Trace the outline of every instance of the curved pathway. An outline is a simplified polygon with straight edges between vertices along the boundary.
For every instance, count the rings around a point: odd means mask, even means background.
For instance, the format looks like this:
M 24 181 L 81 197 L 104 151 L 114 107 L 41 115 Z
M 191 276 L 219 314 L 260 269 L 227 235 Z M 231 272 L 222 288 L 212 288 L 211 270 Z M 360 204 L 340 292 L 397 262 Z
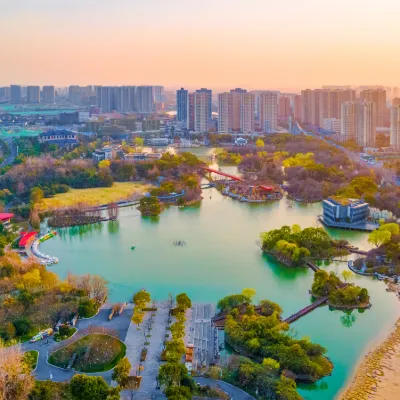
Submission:
M 36 350 L 39 354 L 38 358 L 37 367 L 33 374 L 37 380 L 42 380 L 65 381 L 69 380 L 74 376 L 76 372 L 72 370 L 68 371 L 51 365 L 47 363 L 48 356 L 59 343 L 54 341 L 53 337 L 49 337 L 47 343 L 47 339 L 42 340 L 34 343 L 26 342 L 21 345 L 22 351 Z M 125 341 L 126 336 L 129 326 L 132 313 L 132 305 L 128 305 L 121 315 L 114 317 L 112 321 L 107 320 L 111 310 L 110 305 L 105 305 L 100 310 L 98 314 L 92 318 L 78 320 L 76 327 L 78 330 L 84 330 L 92 326 L 103 327 L 117 331 L 120 340 Z M 111 380 L 112 370 L 104 372 L 91 374 L 89 375 L 103 376 L 109 383 Z
M 193 377 L 195 382 L 203 386 L 209 386 L 213 388 L 221 389 L 229 395 L 230 395 L 232 400 L 254 400 L 256 399 L 241 389 L 226 382 L 220 380 L 216 380 L 208 378 L 198 377 Z

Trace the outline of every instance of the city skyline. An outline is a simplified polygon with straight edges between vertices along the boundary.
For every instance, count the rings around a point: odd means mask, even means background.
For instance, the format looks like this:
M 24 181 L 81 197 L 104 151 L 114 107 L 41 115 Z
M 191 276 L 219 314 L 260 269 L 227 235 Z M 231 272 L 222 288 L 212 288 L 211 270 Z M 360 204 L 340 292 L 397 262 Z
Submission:
M 206 0 L 201 3 L 173 0 L 167 5 L 156 0 L 140 3 L 121 0 L 118 7 L 111 3 L 88 0 L 84 2 L 70 1 L 67 6 L 47 0 L 33 0 L 29 2 L 20 0 L 8 3 L 2 10 L 0 21 L 5 34 L 0 37 L 4 61 L 0 66 L 0 86 L 12 83 L 24 85 L 118 85 L 158 83 L 172 90 L 184 86 L 190 90 L 200 87 L 209 87 L 215 92 L 229 90 L 233 87 L 243 87 L 249 90 L 274 90 L 297 92 L 305 88 L 316 88 L 325 84 L 338 85 L 370 85 L 399 86 L 400 58 L 394 50 L 400 46 L 400 29 L 396 19 L 400 11 L 400 4 L 392 0 L 378 2 L 356 0 L 350 3 L 340 0 L 328 12 L 323 4 L 315 0 L 285 0 L 278 2 L 251 0 L 245 2 L 238 0 L 213 2 Z M 27 40 L 30 32 L 35 32 L 35 41 Z

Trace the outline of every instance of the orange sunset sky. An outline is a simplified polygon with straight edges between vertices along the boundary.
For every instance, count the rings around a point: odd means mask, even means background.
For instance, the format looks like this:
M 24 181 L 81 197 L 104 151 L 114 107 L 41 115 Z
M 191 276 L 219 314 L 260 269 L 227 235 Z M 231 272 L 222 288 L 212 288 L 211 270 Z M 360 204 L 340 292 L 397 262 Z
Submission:
M 365 84 L 400 85 L 400 0 L 161 0 L 0 0 L 0 85 L 17 84 L 53 84 L 57 85 L 84 84 L 160 84 L 170 88 L 184 86 L 189 88 L 208 87 L 216 90 L 230 88 L 298 90 L 302 88 L 326 85 Z

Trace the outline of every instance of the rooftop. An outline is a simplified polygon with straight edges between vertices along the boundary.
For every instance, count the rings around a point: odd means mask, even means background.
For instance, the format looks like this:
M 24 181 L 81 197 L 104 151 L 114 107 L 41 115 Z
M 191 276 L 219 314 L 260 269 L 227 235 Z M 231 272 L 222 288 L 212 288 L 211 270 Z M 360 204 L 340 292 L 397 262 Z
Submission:
M 330 196 L 327 201 L 331 200 L 342 206 L 357 206 L 365 203 L 362 200 L 358 199 L 351 199 L 338 196 Z

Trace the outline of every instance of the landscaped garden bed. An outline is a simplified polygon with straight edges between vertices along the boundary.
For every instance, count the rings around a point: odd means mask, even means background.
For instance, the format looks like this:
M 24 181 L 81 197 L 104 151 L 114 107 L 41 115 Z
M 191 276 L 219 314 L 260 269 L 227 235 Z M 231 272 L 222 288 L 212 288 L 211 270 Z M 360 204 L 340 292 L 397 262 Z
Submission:
M 38 358 L 39 354 L 38 351 L 34 350 L 32 350 L 24 353 L 24 361 L 25 363 L 28 367 L 30 371 L 34 371 L 37 365 Z
M 98 372 L 110 370 L 125 356 L 126 350 L 125 344 L 118 339 L 107 335 L 97 334 L 91 334 L 80 339 L 52 353 L 49 358 L 49 363 L 62 368 L 67 368 L 70 360 L 74 353 L 78 354 L 73 366 L 76 371 L 85 372 Z

